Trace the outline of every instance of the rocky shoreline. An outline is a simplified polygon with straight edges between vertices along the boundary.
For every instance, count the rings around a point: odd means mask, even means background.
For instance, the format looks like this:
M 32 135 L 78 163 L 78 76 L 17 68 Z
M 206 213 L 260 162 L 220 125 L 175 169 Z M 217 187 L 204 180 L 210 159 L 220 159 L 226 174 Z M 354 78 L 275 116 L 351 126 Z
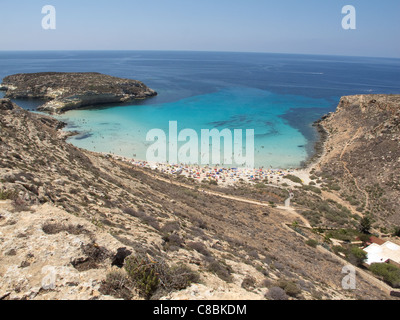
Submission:
M 41 73 L 27 73 L 11 75 L 4 78 L 0 86 L 0 90 L 6 91 L 5 98 L 16 99 L 36 99 L 43 100 L 45 103 L 38 108 L 39 111 L 45 111 L 51 113 L 60 113 L 79 108 L 97 105 L 128 102 L 137 99 L 145 99 L 151 97 L 156 96 L 157 92 L 150 88 L 140 81 L 114 77 L 98 73 L 76 73 L 54 72 L 43 72 Z
M 325 148 L 325 144 L 329 137 L 329 133 L 324 126 L 323 123 L 332 113 L 328 113 L 328 114 L 324 116 L 320 119 L 314 122 L 312 125 L 316 130 L 319 138 L 318 139 L 314 144 L 313 149 L 314 147 L 314 152 L 307 160 L 302 163 L 302 168 L 305 169 L 309 168 L 319 161 L 319 159 L 323 156 Z

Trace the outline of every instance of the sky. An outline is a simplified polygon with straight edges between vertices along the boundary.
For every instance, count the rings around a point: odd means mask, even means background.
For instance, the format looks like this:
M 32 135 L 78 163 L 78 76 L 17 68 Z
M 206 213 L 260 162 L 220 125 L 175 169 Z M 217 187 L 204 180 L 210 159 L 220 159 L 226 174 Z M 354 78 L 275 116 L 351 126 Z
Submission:
M 0 0 L 0 19 L 2 27 L 0 46 L 0 50 L 171 50 L 261 52 L 383 57 L 400 58 L 400 0 L 300 0 L 130 0 L 115 0 L 111 1 L 99 0 Z M 42 28 L 42 9 L 43 5 L 53 5 L 56 10 L 56 30 L 46 30 Z M 346 5 L 353 5 L 356 10 L 356 30 L 346 30 L 342 29 L 342 8 Z

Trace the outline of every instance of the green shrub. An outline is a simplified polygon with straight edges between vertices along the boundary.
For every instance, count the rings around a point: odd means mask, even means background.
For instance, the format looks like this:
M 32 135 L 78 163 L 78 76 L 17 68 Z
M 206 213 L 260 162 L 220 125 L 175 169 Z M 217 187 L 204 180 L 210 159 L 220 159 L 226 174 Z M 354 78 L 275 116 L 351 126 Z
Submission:
M 356 247 L 352 247 L 349 251 L 347 255 L 347 259 L 353 264 L 359 266 L 361 266 L 365 259 L 366 261 L 367 257 L 367 253 L 360 248 Z
M 359 240 L 363 242 L 365 244 L 369 242 L 370 240 L 370 235 L 364 234 L 360 234 L 359 236 Z
M 310 185 L 307 186 L 307 185 L 302 186 L 303 191 L 304 190 L 309 191 L 319 194 L 321 194 L 322 193 L 320 188 L 314 186 L 310 184 Z
M 128 257 L 125 261 L 125 269 L 134 286 L 136 287 L 141 295 L 147 299 L 150 299 L 153 294 L 158 290 L 161 290 L 165 292 L 169 292 L 175 290 L 182 290 L 193 283 L 198 282 L 200 278 L 198 274 L 192 271 L 189 267 L 182 265 L 170 267 L 166 264 L 164 260 L 151 258 L 144 254 L 140 254 Z
M 156 291 L 160 283 L 158 271 L 166 266 L 160 264 L 156 261 L 150 260 L 147 256 L 143 254 L 144 255 L 131 256 L 126 259 L 125 265 L 125 269 L 136 287 L 141 295 L 148 299 L 150 298 L 152 294 Z
M 263 183 L 258 183 L 253 186 L 257 189 L 265 189 L 267 186 Z
M 328 231 L 326 235 L 330 238 L 331 238 L 344 241 L 354 241 L 361 236 L 360 232 L 354 229 L 340 229 L 336 230 Z
M 277 286 L 283 289 L 288 296 L 294 297 L 298 296 L 301 292 L 301 291 L 298 286 L 294 282 L 285 280 L 279 280 L 277 284 Z
M 318 241 L 317 241 L 313 239 L 310 239 L 306 241 L 306 244 L 314 248 L 316 248 L 318 244 Z
M 165 233 L 171 233 L 175 231 L 179 231 L 180 230 L 180 226 L 179 222 L 175 221 L 169 221 L 162 227 L 161 231 Z
M 198 198 L 198 193 L 195 191 L 187 189 L 186 189 L 182 192 L 185 194 L 196 199 Z
M 187 245 L 187 247 L 196 251 L 205 256 L 211 256 L 211 254 L 203 243 L 199 242 L 189 242 Z
M 307 211 L 305 211 L 301 213 L 309 222 L 312 226 L 316 226 L 321 223 L 321 218 L 322 214 L 319 213 L 311 210 Z
M 166 279 L 161 279 L 165 281 L 164 283 L 165 287 L 168 291 L 185 289 L 193 283 L 197 283 L 200 281 L 200 277 L 198 273 L 192 271 L 188 266 L 184 265 L 177 265 L 179 266 L 174 266 L 168 271 Z
M 395 236 L 400 237 L 400 226 L 395 226 L 393 230 L 393 236 Z
M 397 267 L 393 265 L 385 263 L 373 263 L 368 269 L 376 275 L 383 278 L 384 281 L 390 285 L 395 288 L 400 288 L 400 268 Z
M 109 295 L 114 297 L 118 299 L 131 300 L 133 296 L 132 293 L 132 283 L 126 273 L 121 270 L 114 270 L 107 274 L 106 279 L 102 283 L 99 289 L 99 292 L 105 295 Z
M 249 291 L 255 288 L 256 286 L 256 279 L 254 277 L 250 276 L 246 276 L 243 280 L 241 286 L 243 288 Z
M 295 227 L 292 229 L 301 235 L 304 236 L 306 236 L 305 232 L 300 228 L 298 227 Z
M 355 199 L 351 199 L 350 202 L 351 205 L 354 206 L 359 206 L 360 205 L 360 201 L 359 201 Z
M 366 216 L 361 219 L 359 227 L 360 232 L 367 234 L 368 234 L 371 228 L 372 224 L 372 222 L 370 218 Z
M 278 287 L 271 287 L 265 295 L 265 298 L 269 300 L 288 300 L 289 297 L 288 296 L 282 288 Z
M 220 262 L 212 258 L 209 263 L 207 267 L 207 270 L 214 273 L 221 279 L 227 282 L 233 281 L 232 280 L 232 275 L 231 277 L 232 270 L 230 266 L 223 262 Z
M 163 238 L 164 242 L 163 246 L 165 251 L 176 251 L 183 246 L 184 241 L 178 234 L 172 233 L 174 234 L 169 234 L 164 236 Z
M 287 175 L 282 178 L 290 180 L 293 182 L 297 183 L 302 184 L 302 180 L 298 177 L 290 174 Z
M 339 185 L 335 184 L 328 184 L 328 188 L 331 190 L 336 191 L 340 191 L 341 189 L 341 187 Z

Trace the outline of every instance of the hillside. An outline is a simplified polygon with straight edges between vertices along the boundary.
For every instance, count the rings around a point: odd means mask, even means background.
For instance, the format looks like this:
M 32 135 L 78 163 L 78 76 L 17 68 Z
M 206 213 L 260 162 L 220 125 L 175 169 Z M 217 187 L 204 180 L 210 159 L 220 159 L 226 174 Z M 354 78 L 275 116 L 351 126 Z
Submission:
M 400 95 L 365 95 L 361 96 L 348 96 L 342 98 L 336 111 L 325 118 L 320 123 L 327 132 L 329 136 L 325 144 L 325 151 L 316 168 L 319 176 L 329 179 L 331 185 L 336 185 L 334 192 L 344 200 L 352 204 L 357 210 L 361 214 L 370 216 L 375 222 L 375 227 L 389 230 L 396 225 L 400 225 L 400 156 Z
M 360 277 L 357 281 L 357 290 L 342 290 L 342 263 L 322 250 L 305 244 L 305 239 L 284 224 L 291 224 L 296 219 L 289 211 L 242 202 L 205 193 L 174 184 L 152 171 L 133 167 L 109 157 L 81 150 L 65 142 L 65 133 L 60 130 L 64 125 L 48 116 L 31 113 L 20 108 L 6 99 L 2 99 L 0 106 L 0 299 L 103 299 L 122 298 L 143 299 L 135 287 L 127 284 L 122 266 L 129 255 L 146 254 L 153 261 L 164 261 L 171 269 L 175 265 L 185 266 L 200 277 L 193 277 L 195 283 L 186 288 L 175 286 L 173 291 L 160 286 L 152 298 L 198 299 L 388 299 L 387 295 Z M 109 274 L 124 278 L 115 288 L 110 283 Z

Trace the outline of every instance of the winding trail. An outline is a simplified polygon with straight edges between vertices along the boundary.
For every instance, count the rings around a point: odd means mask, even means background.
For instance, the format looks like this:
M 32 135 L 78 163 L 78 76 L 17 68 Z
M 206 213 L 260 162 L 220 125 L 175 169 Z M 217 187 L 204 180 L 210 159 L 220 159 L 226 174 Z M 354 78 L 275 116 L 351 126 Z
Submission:
M 227 195 L 219 192 L 202 189 L 197 189 L 193 186 L 187 184 L 162 177 L 156 174 L 135 166 L 134 168 L 140 171 L 148 176 L 163 182 L 191 190 L 196 190 L 201 193 L 218 197 L 239 202 L 246 203 L 253 205 L 271 208 L 270 204 L 265 202 L 248 199 L 242 197 Z M 299 219 L 303 222 L 305 226 L 311 228 L 311 226 L 308 221 L 293 208 L 284 206 L 277 206 L 276 209 L 279 209 L 282 215 L 295 219 Z M 117 161 L 126 167 L 132 168 L 132 166 L 127 164 L 122 161 Z M 271 186 L 273 187 L 282 189 L 284 189 L 278 186 Z
M 324 199 L 329 199 L 334 201 L 340 204 L 350 210 L 353 215 L 357 215 L 361 217 L 365 217 L 364 216 L 361 212 L 359 212 L 350 204 L 346 201 L 345 201 L 334 193 L 321 190 L 321 193 Z
M 359 128 L 351 140 L 347 142 L 342 151 L 339 158 L 342 163 L 345 170 L 348 174 L 353 180 L 358 191 L 364 194 L 366 202 L 365 207 L 368 208 L 369 206 L 369 194 L 364 190 L 360 187 L 357 180 L 348 168 L 347 166 L 347 162 L 344 161 L 343 158 L 344 155 L 348 146 L 350 146 L 354 141 L 356 139 L 360 136 L 362 128 Z
M 210 195 L 219 197 L 230 200 L 237 201 L 263 207 L 270 207 L 269 203 L 266 203 L 258 201 L 235 196 L 232 196 L 213 191 L 201 189 L 197 189 L 197 191 Z M 365 271 L 357 267 L 354 267 L 358 274 L 363 278 L 371 283 L 381 290 L 386 294 L 390 296 L 393 289 L 385 283 L 381 281 L 372 275 Z M 184 183 L 175 181 L 160 176 L 154 173 L 149 172 L 139 167 L 135 167 L 135 169 L 139 170 L 148 176 L 161 181 L 174 185 L 188 189 L 192 190 L 196 190 L 195 186 L 188 185 Z M 307 228 L 312 228 L 308 221 L 302 216 L 292 207 L 278 206 L 277 208 L 282 215 L 292 219 L 295 218 L 300 219 L 304 224 Z M 334 254 L 328 250 L 321 246 L 317 246 L 317 250 L 326 254 L 339 261 L 342 265 L 347 266 L 349 265 L 349 262 Z M 117 161 L 127 167 L 132 168 L 131 166 L 121 161 Z M 295 233 L 295 231 L 289 228 L 283 223 L 282 225 L 290 231 Z M 301 236 L 307 240 L 308 238 Z M 275 186 L 273 186 L 279 188 L 281 187 Z

